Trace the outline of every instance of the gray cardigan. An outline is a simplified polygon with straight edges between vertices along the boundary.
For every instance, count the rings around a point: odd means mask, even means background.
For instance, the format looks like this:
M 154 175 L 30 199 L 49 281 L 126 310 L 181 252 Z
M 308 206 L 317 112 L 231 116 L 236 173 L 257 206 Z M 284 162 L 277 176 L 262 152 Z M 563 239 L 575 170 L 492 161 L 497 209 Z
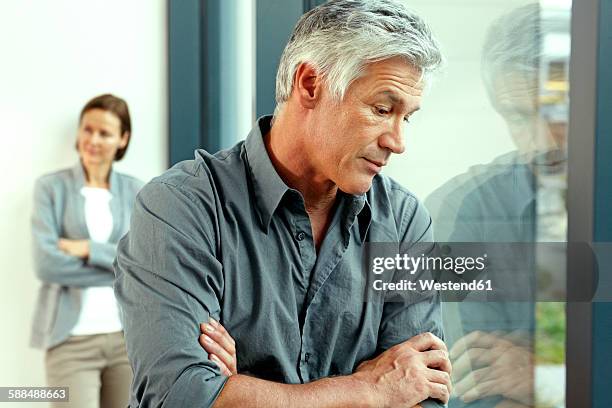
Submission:
M 58 238 L 77 239 L 89 239 L 84 210 L 84 198 L 80 192 L 85 183 L 85 175 L 80 162 L 73 167 L 42 176 L 36 182 L 34 192 L 34 205 L 32 219 L 33 252 L 36 275 L 42 282 L 39 292 L 37 304 L 33 318 L 31 346 L 38 348 L 47 349 L 59 344 L 68 338 L 72 329 L 76 324 L 80 313 L 82 288 L 97 286 L 112 286 L 114 279 L 112 266 L 115 256 L 117 242 L 128 230 L 131 211 L 136 195 L 143 183 L 137 179 L 111 170 L 110 179 L 110 191 L 112 195 L 110 207 L 113 218 L 113 229 L 107 244 L 90 241 L 90 254 L 87 261 L 66 254 L 57 247 Z

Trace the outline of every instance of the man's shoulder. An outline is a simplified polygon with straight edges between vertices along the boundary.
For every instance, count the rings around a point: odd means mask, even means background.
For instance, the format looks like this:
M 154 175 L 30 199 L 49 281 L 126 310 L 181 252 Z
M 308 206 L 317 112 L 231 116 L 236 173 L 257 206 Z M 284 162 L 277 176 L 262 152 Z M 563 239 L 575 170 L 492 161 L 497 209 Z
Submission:
M 390 209 L 397 210 L 401 209 L 405 210 L 410 208 L 415 209 L 419 203 L 419 201 L 414 193 L 389 176 L 381 175 L 375 176 L 372 183 L 372 187 L 369 192 L 370 202 Z
M 373 178 L 372 187 L 368 193 L 368 200 L 372 209 L 373 219 L 381 221 L 393 222 L 399 238 L 409 238 L 414 240 L 422 235 L 423 231 L 427 230 L 431 222 L 429 214 L 417 196 L 408 189 L 395 180 L 390 177 L 382 175 L 378 175 Z
M 212 154 L 202 149 L 194 151 L 194 159 L 186 160 L 177 163 L 160 175 L 154 178 L 144 186 L 143 191 L 157 190 L 162 189 L 179 193 L 187 196 L 194 202 L 208 201 L 213 199 L 223 184 L 230 182 L 227 177 L 232 174 L 239 179 L 244 177 L 239 155 L 240 151 L 240 143 L 232 148 Z

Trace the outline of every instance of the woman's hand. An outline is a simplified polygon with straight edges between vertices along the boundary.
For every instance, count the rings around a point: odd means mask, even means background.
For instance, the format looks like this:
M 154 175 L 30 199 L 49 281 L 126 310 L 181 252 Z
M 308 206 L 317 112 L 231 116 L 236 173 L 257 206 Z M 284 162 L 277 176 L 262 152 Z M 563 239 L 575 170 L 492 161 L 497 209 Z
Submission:
M 71 240 L 62 238 L 58 240 L 58 248 L 69 255 L 84 259 L 88 258 L 89 254 L 89 244 L 88 240 Z
M 200 328 L 202 333 L 199 337 L 199 343 L 209 354 L 209 358 L 217 364 L 223 374 L 230 376 L 237 373 L 237 362 L 235 342 L 223 326 L 212 318 L 210 318 L 208 323 L 201 323 Z

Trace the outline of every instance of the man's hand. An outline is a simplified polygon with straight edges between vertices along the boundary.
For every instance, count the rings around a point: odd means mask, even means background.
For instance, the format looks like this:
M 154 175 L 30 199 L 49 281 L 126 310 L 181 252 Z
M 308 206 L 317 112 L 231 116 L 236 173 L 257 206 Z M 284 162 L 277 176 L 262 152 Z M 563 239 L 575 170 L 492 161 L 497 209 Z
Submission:
M 451 391 L 451 383 L 450 379 L 451 367 L 446 346 L 441 340 L 431 333 L 424 333 L 391 348 L 374 359 L 366 361 L 360 364 L 354 375 L 360 382 L 370 385 L 376 395 L 377 402 L 374 406 L 380 407 L 410 406 L 414 408 L 420 408 L 420 402 L 432 397 L 447 404 Z M 200 329 L 202 333 L 199 337 L 199 343 L 208 352 L 210 357 L 220 368 L 225 375 L 230 376 L 237 374 L 237 362 L 235 344 L 233 339 L 222 325 L 211 318 L 208 323 L 200 323 Z
M 534 357 L 528 346 L 528 335 L 518 333 L 506 334 L 494 332 L 490 333 L 475 331 L 468 334 L 455 343 L 450 353 L 455 369 L 453 374 L 456 395 L 466 403 L 492 396 L 501 396 L 507 399 L 504 406 L 532 406 L 534 398 Z M 517 405 L 509 405 L 513 400 Z
M 199 343 L 209 354 L 209 358 L 217 364 L 223 374 L 230 376 L 237 373 L 237 362 L 235 342 L 224 327 L 214 319 L 210 318 L 208 323 L 200 323 L 200 329 L 202 333 L 199 337 Z
M 447 404 L 451 391 L 451 367 L 446 346 L 442 340 L 430 333 L 423 333 L 412 338 L 387 350 L 374 359 L 363 362 L 358 367 L 354 375 L 371 386 L 379 402 L 376 406 L 386 407 L 407 406 L 414 406 L 429 398 L 437 399 Z
M 85 259 L 89 257 L 89 244 L 88 240 L 72 240 L 62 238 L 58 240 L 58 248 L 62 251 L 70 255 L 80 258 Z

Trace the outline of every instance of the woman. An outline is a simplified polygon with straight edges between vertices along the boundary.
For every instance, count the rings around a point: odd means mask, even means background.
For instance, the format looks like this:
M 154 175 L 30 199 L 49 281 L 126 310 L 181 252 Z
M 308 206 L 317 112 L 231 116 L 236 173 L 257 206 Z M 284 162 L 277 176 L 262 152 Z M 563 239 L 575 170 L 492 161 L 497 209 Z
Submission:
M 114 276 L 112 266 L 118 241 L 128 231 L 131 208 L 137 192 L 143 184 L 138 179 L 113 171 L 112 164 L 125 156 L 131 134 L 131 123 L 128 107 L 125 101 L 108 93 L 90 100 L 81 111 L 76 146 L 80 159 L 76 166 L 43 176 L 36 182 L 32 228 L 36 274 L 42 283 L 33 323 L 32 345 L 46 350 L 45 362 L 48 386 L 69 386 L 70 407 L 127 407 L 132 373 L 127 357 L 120 318 L 112 287 Z

